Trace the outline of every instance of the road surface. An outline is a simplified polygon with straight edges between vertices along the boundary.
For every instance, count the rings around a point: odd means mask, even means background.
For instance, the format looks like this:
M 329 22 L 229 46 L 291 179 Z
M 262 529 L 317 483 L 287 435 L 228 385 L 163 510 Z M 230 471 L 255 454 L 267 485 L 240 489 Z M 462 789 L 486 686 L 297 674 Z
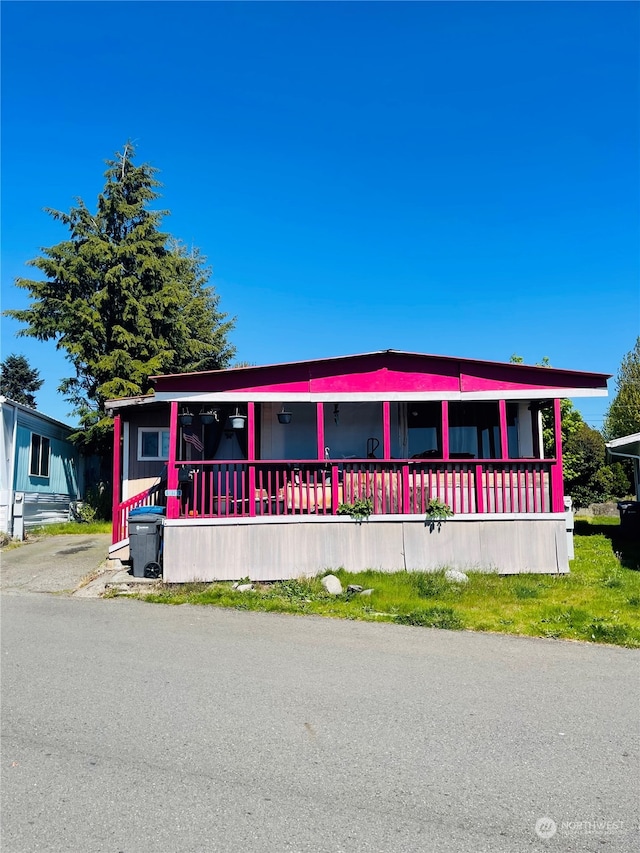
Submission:
M 183 606 L 157 606 L 129 600 L 104 600 L 30 594 L 2 596 L 2 853 L 45 851 L 89 853 L 259 853 L 366 851 L 373 853 L 523 853 L 527 851 L 636 851 L 638 791 L 638 654 L 628 650 L 583 644 Z

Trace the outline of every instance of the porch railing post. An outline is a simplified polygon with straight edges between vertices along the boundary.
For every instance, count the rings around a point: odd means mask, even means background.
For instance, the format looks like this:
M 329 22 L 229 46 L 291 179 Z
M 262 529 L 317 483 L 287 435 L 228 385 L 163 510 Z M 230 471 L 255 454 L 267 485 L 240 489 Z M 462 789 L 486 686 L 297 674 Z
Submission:
M 383 401 L 383 457 L 386 461 L 391 458 L 391 438 L 390 415 L 390 401 Z
M 401 511 L 404 514 L 409 514 L 411 509 L 410 505 L 410 471 L 408 463 L 402 466 L 402 501 L 403 505 Z
M 247 405 L 247 430 L 248 428 L 247 441 L 248 471 L 249 500 L 248 513 L 250 517 L 255 517 L 256 513 L 256 503 L 257 499 L 256 492 L 255 444 L 255 403 L 251 401 Z
M 509 458 L 508 440 L 508 429 L 506 409 L 506 401 L 500 398 L 499 403 L 500 437 L 501 447 L 501 459 L 506 460 Z
M 121 419 L 121 415 L 117 414 L 114 418 L 113 452 L 112 499 L 112 545 L 121 540 L 123 532 L 120 515 L 121 489 L 121 432 L 122 428 Z
M 475 465 L 476 507 L 476 512 L 482 514 L 485 512 L 483 477 L 483 465 Z
M 552 511 L 559 513 L 564 512 L 563 458 L 561 419 L 561 400 L 557 397 L 554 401 L 554 429 L 555 451 L 555 459 L 551 469 L 551 487 Z
M 441 413 L 442 419 L 442 450 L 443 460 L 449 460 L 450 453 L 449 434 L 449 400 L 442 400 L 442 409 Z
M 167 491 L 171 493 L 177 491 L 178 487 L 178 472 L 176 463 L 177 455 L 178 421 L 178 401 L 172 401 L 170 405 L 170 424 L 169 449 L 167 465 Z M 180 512 L 180 499 L 177 495 L 167 495 L 167 519 L 175 519 L 179 518 Z
M 317 456 L 318 460 L 325 460 L 325 455 L 324 423 L 324 407 L 322 402 L 316 402 L 316 409 L 317 439 Z

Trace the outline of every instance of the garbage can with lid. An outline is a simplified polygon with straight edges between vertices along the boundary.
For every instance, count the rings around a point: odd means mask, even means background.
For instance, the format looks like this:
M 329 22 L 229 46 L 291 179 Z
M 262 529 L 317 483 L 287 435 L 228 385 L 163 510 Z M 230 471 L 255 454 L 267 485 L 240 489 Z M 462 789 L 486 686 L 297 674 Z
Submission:
M 162 527 L 164 516 L 164 507 L 140 507 L 131 511 L 128 518 L 130 559 L 132 563 L 133 577 L 159 577 L 161 570 Z
M 631 538 L 640 538 L 640 502 L 634 501 L 620 501 L 617 505 L 620 515 L 620 531 L 621 535 Z

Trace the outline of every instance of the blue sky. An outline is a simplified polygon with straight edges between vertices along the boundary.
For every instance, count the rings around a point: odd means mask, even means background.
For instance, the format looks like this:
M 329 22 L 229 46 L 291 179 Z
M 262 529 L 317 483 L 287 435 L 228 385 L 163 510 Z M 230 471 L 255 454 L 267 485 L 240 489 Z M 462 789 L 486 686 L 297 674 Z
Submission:
M 205 252 L 224 310 L 238 317 L 233 339 L 240 359 L 260 364 L 390 348 L 505 361 L 516 351 L 532 364 L 547 355 L 554 366 L 613 373 L 640 333 L 638 4 L 626 3 L 412 3 L 2 2 L 2 308 L 26 306 L 27 295 L 13 286 L 16 276 L 30 275 L 24 262 L 66 237 L 66 231 L 43 212 L 45 206 L 67 211 L 79 195 L 92 209 L 103 184 L 104 162 L 130 138 L 137 144 L 137 158 L 161 169 L 166 231 Z M 44 412 L 65 420 L 70 407 L 55 390 L 70 368 L 54 344 L 14 337 L 18 324 L 2 319 L 2 355 L 23 352 L 46 380 L 37 401 Z M 575 401 L 591 425 L 601 427 L 607 400 Z

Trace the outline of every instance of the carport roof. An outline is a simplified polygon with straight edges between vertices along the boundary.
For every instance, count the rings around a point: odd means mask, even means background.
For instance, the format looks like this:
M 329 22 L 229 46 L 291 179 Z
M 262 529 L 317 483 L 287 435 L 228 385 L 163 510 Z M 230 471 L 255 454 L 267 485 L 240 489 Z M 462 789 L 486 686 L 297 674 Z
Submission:
M 612 455 L 632 457 L 640 457 L 640 433 L 636 433 L 606 442 L 606 447 Z

